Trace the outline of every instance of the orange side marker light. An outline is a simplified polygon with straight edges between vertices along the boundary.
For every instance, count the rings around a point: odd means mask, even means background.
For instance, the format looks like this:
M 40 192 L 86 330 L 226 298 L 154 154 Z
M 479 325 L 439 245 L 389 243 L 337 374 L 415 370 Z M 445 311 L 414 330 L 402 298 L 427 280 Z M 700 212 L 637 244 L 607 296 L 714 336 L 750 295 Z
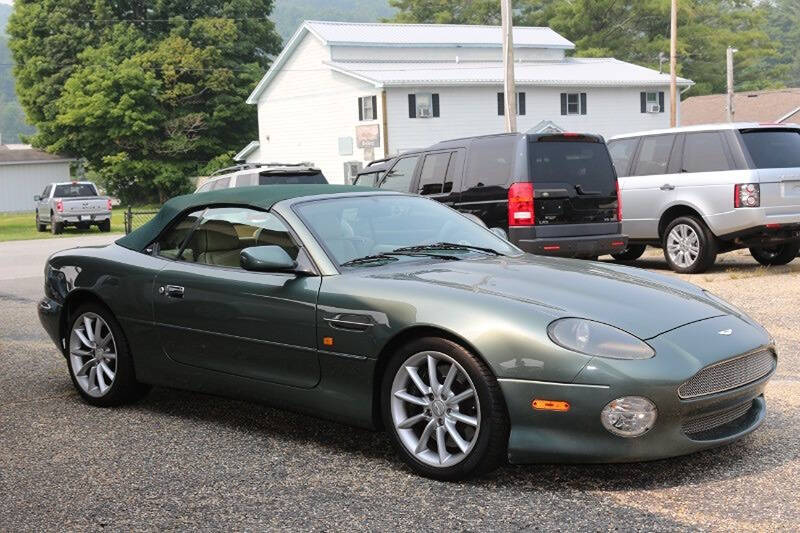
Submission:
M 564 401 L 557 401 L 538 399 L 534 399 L 531 404 L 534 410 L 544 410 L 564 412 L 568 411 L 570 407 L 569 403 Z
M 326 346 L 333 346 L 334 342 L 332 337 L 324 337 L 323 340 L 323 344 Z

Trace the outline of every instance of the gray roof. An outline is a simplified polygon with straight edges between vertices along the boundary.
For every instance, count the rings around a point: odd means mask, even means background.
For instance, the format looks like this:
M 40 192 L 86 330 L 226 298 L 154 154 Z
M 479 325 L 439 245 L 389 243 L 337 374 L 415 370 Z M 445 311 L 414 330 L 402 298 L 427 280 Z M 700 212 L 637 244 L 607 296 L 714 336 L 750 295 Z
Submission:
M 516 84 L 523 86 L 547 86 L 566 87 L 570 86 L 641 87 L 665 87 L 669 85 L 669 76 L 648 68 L 610 58 L 568 58 L 558 61 L 519 62 L 514 64 Z M 373 84 L 377 87 L 406 86 L 502 85 L 504 76 L 503 62 L 452 62 L 420 62 L 326 62 L 333 70 Z M 693 85 L 689 79 L 678 78 L 677 83 L 681 86 Z
M 502 47 L 502 35 L 500 26 L 441 24 L 419 24 L 363 23 L 323 21 L 306 21 L 303 25 L 326 44 L 360 46 L 435 46 Z M 574 44 L 548 27 L 515 27 L 513 31 L 514 48 L 545 48 L 574 49 Z
M 0 165 L 19 164 L 30 164 L 56 162 L 69 162 L 73 160 L 67 157 L 38 150 L 26 145 L 0 145 Z

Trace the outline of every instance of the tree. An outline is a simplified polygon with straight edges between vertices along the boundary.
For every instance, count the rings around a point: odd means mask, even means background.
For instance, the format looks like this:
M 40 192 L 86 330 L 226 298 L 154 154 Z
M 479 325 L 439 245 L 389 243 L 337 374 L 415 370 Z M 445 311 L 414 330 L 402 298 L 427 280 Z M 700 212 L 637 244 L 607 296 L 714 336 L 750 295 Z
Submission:
M 500 0 L 389 0 L 390 6 L 398 10 L 397 14 L 390 20 L 396 22 L 410 23 L 419 22 L 425 23 L 460 24 L 490 24 L 495 25 L 500 23 Z
M 17 0 L 9 25 L 10 45 L 16 64 L 17 92 L 28 116 L 38 130 L 31 140 L 36 146 L 85 158 L 92 175 L 98 177 L 109 191 L 127 201 L 161 200 L 190 188 L 188 177 L 197 176 L 206 164 L 220 154 L 239 149 L 257 135 L 257 117 L 244 100 L 280 48 L 280 40 L 268 18 L 273 0 L 164 0 L 155 3 L 138 0 L 97 0 L 93 3 L 75 0 Z
M 792 87 L 800 87 L 800 55 L 796 52 L 800 41 L 800 2 L 796 0 L 774 0 L 771 4 L 764 6 L 768 13 L 768 32 L 777 44 L 777 54 L 770 62 L 773 67 L 781 70 L 781 78 L 786 85 Z

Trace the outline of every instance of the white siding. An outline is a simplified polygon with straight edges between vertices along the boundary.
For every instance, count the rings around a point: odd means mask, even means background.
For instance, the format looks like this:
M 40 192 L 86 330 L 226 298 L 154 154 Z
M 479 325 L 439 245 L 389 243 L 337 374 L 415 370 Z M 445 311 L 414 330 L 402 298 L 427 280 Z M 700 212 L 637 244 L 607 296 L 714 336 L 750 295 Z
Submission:
M 54 162 L 56 163 L 16 164 L 0 165 L 0 212 L 34 211 L 34 205 L 33 196 L 42 193 L 47 184 L 54 182 L 70 181 L 70 162 Z
M 607 137 L 621 133 L 669 127 L 669 92 L 667 87 L 647 90 L 663 90 L 665 94 L 665 112 L 656 114 L 641 113 L 640 102 L 640 92 L 645 88 L 604 88 L 566 89 L 517 86 L 518 91 L 526 93 L 526 115 L 518 117 L 518 131 L 525 132 L 543 120 L 549 120 L 568 131 L 598 133 Z M 408 94 L 414 90 L 389 88 L 387 93 L 389 152 L 393 154 L 411 149 L 424 147 L 443 140 L 460 137 L 502 132 L 504 127 L 503 117 L 497 115 L 497 93 L 503 90 L 499 87 L 462 87 L 420 88 L 418 92 L 439 92 L 440 118 L 412 119 L 408 117 Z M 587 92 L 587 115 L 561 115 L 560 96 L 561 92 Z
M 367 59 L 371 61 L 455 61 L 457 56 L 460 61 L 502 61 L 502 49 L 498 47 L 416 47 L 412 46 L 404 47 L 375 47 L 331 45 L 331 58 L 335 61 L 363 61 Z M 535 48 L 515 48 L 514 55 L 516 61 L 524 61 L 563 60 L 566 52 L 561 49 Z
M 254 150 L 245 158 L 245 162 L 250 163 L 255 163 L 270 162 L 265 160 L 262 154 L 260 146 Z
M 331 183 L 343 183 L 343 164 L 348 161 L 363 161 L 363 151 L 355 147 L 356 125 L 380 123 L 381 103 L 380 91 L 371 85 L 332 71 L 322 63 L 330 59 L 329 51 L 313 35 L 307 35 L 260 97 L 258 106 L 260 161 L 293 163 L 309 161 L 321 169 Z M 380 120 L 358 122 L 358 96 L 377 96 Z M 338 140 L 341 136 L 353 138 L 353 155 L 340 156 Z M 383 158 L 383 147 L 375 148 L 375 158 Z

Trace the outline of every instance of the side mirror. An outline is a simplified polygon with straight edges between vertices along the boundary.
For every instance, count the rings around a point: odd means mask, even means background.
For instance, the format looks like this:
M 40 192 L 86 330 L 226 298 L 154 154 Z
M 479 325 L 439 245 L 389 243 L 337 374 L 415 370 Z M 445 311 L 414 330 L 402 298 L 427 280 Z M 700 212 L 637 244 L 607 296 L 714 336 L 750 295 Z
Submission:
M 506 231 L 501 228 L 498 227 L 494 227 L 489 229 L 492 233 L 504 240 L 508 241 L 508 237 Z
M 35 202 L 37 202 L 41 201 L 41 196 L 39 195 L 34 195 L 33 199 L 34 199 Z
M 245 248 L 240 254 L 240 266 L 246 270 L 261 272 L 282 272 L 293 271 L 297 266 L 297 262 L 292 259 L 284 249 L 278 246 L 270 245 Z

